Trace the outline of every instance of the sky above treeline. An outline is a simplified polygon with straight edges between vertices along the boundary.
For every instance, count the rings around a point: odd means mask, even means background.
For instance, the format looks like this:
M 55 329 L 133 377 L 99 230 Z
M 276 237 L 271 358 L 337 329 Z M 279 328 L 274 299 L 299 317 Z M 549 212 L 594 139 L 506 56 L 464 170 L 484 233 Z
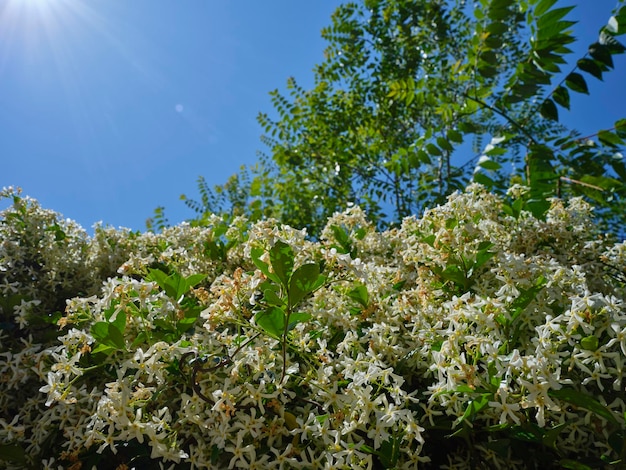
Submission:
M 322 61 L 325 45 L 319 31 L 330 23 L 330 15 L 341 2 L 328 0 L 298 2 L 291 0 L 185 0 L 0 0 L 0 186 L 20 186 L 24 193 L 39 200 L 41 204 L 81 223 L 88 231 L 95 222 L 141 230 L 157 206 L 164 206 L 171 224 L 194 216 L 178 197 L 183 193 L 192 198 L 197 197 L 196 180 L 202 174 L 211 186 L 222 183 L 241 166 L 257 162 L 257 152 L 266 150 L 260 140 L 262 131 L 255 118 L 259 112 L 273 113 L 268 91 L 285 88 L 286 78 L 293 76 L 305 89 L 313 84 L 313 66 Z M 591 97 L 575 96 L 570 115 L 560 112 L 562 121 L 586 134 L 611 127 L 616 120 L 626 116 L 626 54 L 617 58 L 615 70 L 601 83 L 589 77 Z M 565 5 L 579 4 L 569 17 L 580 22 L 573 28 L 579 40 L 573 59 L 581 56 L 610 16 L 615 0 L 560 2 Z

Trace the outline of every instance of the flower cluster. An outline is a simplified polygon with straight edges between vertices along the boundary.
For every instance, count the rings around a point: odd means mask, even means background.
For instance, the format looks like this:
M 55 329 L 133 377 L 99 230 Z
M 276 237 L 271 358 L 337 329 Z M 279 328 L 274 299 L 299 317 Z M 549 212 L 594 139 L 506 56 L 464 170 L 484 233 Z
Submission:
M 590 207 L 580 200 L 554 201 L 543 221 L 523 211 L 515 218 L 505 214 L 502 199 L 475 184 L 419 218 L 406 218 L 399 228 L 378 232 L 356 206 L 330 218 L 318 241 L 310 241 L 305 233 L 270 220 L 250 224 L 241 218 L 228 225 L 215 216 L 200 228 L 184 224 L 154 235 L 97 227 L 94 237 L 11 190 L 3 191 L 13 202 L 0 221 L 0 287 L 3 291 L 0 364 L 0 462 L 10 468 L 212 468 L 300 469 L 411 468 L 560 468 L 575 460 L 592 468 L 619 463 L 624 451 L 626 324 L 626 245 L 614 243 L 594 233 Z

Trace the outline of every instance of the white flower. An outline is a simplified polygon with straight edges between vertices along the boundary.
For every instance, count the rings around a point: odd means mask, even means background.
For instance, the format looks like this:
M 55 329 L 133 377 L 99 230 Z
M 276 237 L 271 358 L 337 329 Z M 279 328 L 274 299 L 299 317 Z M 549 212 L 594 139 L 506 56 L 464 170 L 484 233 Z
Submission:
M 510 417 L 516 424 L 520 424 L 519 417 L 514 413 L 520 409 L 520 405 L 517 403 L 508 403 L 508 388 L 505 384 L 501 384 L 496 393 L 496 394 L 500 399 L 500 401 L 490 401 L 489 406 L 500 413 L 499 424 L 508 424 Z

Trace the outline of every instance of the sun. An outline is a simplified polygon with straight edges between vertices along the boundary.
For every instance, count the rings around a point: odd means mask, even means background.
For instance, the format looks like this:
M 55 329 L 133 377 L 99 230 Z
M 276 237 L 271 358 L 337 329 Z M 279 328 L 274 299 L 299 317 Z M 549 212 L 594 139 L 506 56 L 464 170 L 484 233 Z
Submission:
M 0 10 L 0 25 L 4 32 L 1 36 L 9 36 L 2 38 L 12 42 L 20 40 L 26 40 L 34 35 L 47 34 L 54 23 L 58 20 L 57 14 L 67 7 L 67 1 L 63 0 L 5 0 L 4 6 Z
M 76 44 L 82 43 L 83 38 L 91 31 L 101 31 L 103 27 L 101 19 L 90 3 L 83 0 L 0 0 L 0 72 L 3 62 L 9 61 L 26 63 L 34 57 L 49 55 L 54 56 L 59 68 L 67 66 Z

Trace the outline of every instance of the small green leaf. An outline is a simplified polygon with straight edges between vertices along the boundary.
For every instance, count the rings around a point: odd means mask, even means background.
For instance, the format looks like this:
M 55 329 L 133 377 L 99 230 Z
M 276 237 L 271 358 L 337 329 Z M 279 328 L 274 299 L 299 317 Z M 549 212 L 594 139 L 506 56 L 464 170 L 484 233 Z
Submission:
M 287 287 L 291 276 L 294 264 L 294 254 L 292 248 L 287 244 L 279 240 L 274 245 L 270 250 L 270 259 L 272 267 L 274 271 L 280 280 L 283 286 Z
M 345 228 L 333 225 L 330 227 L 336 240 L 340 245 L 339 247 L 336 247 L 340 253 L 345 254 L 352 252 L 352 242 L 348 233 Z
M 449 129 L 446 133 L 448 139 L 453 142 L 458 143 L 463 143 L 463 135 L 459 132 L 453 129 Z
M 581 74 L 573 72 L 566 77 L 565 82 L 568 87 L 569 88 L 574 91 L 585 94 L 589 94 L 588 88 L 586 82 Z
M 486 187 L 487 188 L 491 188 L 494 186 L 495 182 L 488 176 L 483 173 L 479 172 L 475 172 L 472 177 L 474 182 L 478 183 Z
M 586 350 L 595 351 L 598 349 L 599 345 L 599 341 L 597 337 L 593 335 L 592 335 L 581 339 L 580 343 L 582 348 Z
M 135 349 L 140 345 L 146 343 L 149 339 L 149 335 L 144 331 L 140 331 L 133 342 L 130 347 L 131 349 Z
M 108 355 L 111 354 L 117 350 L 117 348 L 112 347 L 102 343 L 99 343 L 92 349 L 91 354 L 95 355 L 101 353 Z
M 8 461 L 20 465 L 25 465 L 26 461 L 24 449 L 18 445 L 12 445 L 0 444 L 0 460 Z
M 569 459 L 560 459 L 559 464 L 562 468 L 570 470 L 593 470 L 593 467 L 591 467 L 587 465 L 577 461 Z
M 554 426 L 553 428 L 545 430 L 542 440 L 543 444 L 548 447 L 555 448 L 556 440 L 563 429 L 568 426 L 568 423 L 561 423 Z
M 389 469 L 396 468 L 398 460 L 400 456 L 400 448 L 401 440 L 400 438 L 390 437 L 389 439 L 381 443 L 380 447 L 377 453 L 384 468 Z
M 319 265 L 315 263 L 308 263 L 301 266 L 293 273 L 289 286 L 289 304 L 291 309 L 296 305 L 305 297 L 321 286 L 326 279 L 320 275 Z
M 552 100 L 548 98 L 548 99 L 541 103 L 541 107 L 539 108 L 539 112 L 544 118 L 553 120 L 558 122 L 559 118 L 559 112 L 556 106 Z
M 186 283 L 188 287 L 188 289 L 194 287 L 205 279 L 208 276 L 205 274 L 193 274 L 195 275 L 191 275 L 186 278 Z
M 476 415 L 483 409 L 487 406 L 489 402 L 493 395 L 491 394 L 482 394 L 477 397 L 469 401 L 463 415 L 455 421 L 455 426 L 466 420 L 472 421 Z
M 362 307 L 366 308 L 369 304 L 369 296 L 368 291 L 366 286 L 361 284 L 362 285 L 358 285 L 348 292 L 348 296 L 353 300 L 359 303 Z
M 612 449 L 619 455 L 622 453 L 625 444 L 626 436 L 623 430 L 617 430 L 610 434 L 608 438 L 608 442 Z
M 203 274 L 196 274 L 186 278 L 176 272 L 174 272 L 168 276 L 166 273 L 158 269 L 150 269 L 147 279 L 156 282 L 165 291 L 168 296 L 177 301 L 178 301 L 188 292 L 190 288 L 196 285 L 204 279 L 207 276 Z
M 427 150 L 429 154 L 436 156 L 440 156 L 442 155 L 442 151 L 437 146 L 432 143 L 428 143 L 426 146 L 426 150 Z
M 487 249 L 482 249 L 478 251 L 473 268 L 474 268 L 474 270 L 480 267 L 496 255 L 496 252 L 491 252 L 487 250 L 490 248 L 485 248 Z M 492 243 L 490 247 L 493 245 Z
M 124 332 L 125 330 L 127 316 L 125 312 L 122 310 L 117 313 L 115 320 L 111 322 L 120 332 Z
M 66 234 L 58 224 L 55 224 L 45 229 L 47 231 L 54 232 L 55 237 L 55 241 L 59 242 L 67 238 Z
M 283 310 L 277 307 L 271 307 L 266 310 L 258 313 L 255 316 L 256 323 L 267 333 L 271 336 L 277 339 L 281 338 L 284 332 L 285 326 L 285 314 Z
M 552 389 L 548 391 L 549 396 L 588 410 L 605 419 L 615 424 L 619 423 L 612 412 L 593 397 L 587 394 L 576 390 L 572 388 L 562 388 L 558 390 Z
M 98 342 L 110 347 L 112 347 L 118 350 L 124 350 L 126 349 L 124 337 L 118 328 L 114 324 L 106 322 L 96 322 L 91 329 L 91 333 Z
M 437 137 L 437 144 L 443 149 L 451 153 L 454 149 L 448 140 L 442 137 Z
M 600 142 L 604 145 L 614 147 L 619 147 L 624 145 L 624 140 L 614 133 L 607 130 L 602 130 L 598 132 L 598 138 Z
M 589 48 L 589 54 L 596 60 L 603 64 L 609 68 L 613 68 L 614 65 L 611 53 L 608 47 L 602 44 L 598 43 L 593 43 Z
M 467 284 L 468 280 L 464 271 L 459 265 L 455 264 L 449 264 L 446 268 L 442 270 L 438 268 L 433 267 L 433 271 L 434 271 L 444 279 L 448 281 L 452 282 L 460 288 L 465 289 Z
M 259 248 L 253 248 L 251 251 L 251 257 L 253 262 L 257 267 L 267 278 L 272 280 L 277 284 L 282 283 L 278 276 L 274 273 L 270 271 L 268 264 L 261 260 L 262 255 L 263 257 L 264 251 Z
M 309 321 L 312 317 L 313 316 L 309 313 L 295 312 L 291 314 L 290 313 L 288 320 L 289 324 L 288 325 L 288 330 L 292 330 L 298 323 L 303 323 Z
M 569 110 L 570 108 L 570 98 L 569 93 L 567 87 L 560 86 L 554 91 L 553 95 L 554 101 L 563 107 Z M 556 119 L 558 121 L 558 115 Z
M 615 131 L 618 135 L 619 136 L 623 138 L 626 138 L 626 119 L 619 119 L 619 120 L 615 122 L 614 127 Z
M 603 71 L 596 61 L 588 58 L 584 58 L 577 61 L 577 66 L 582 70 L 592 75 L 600 80 L 603 79 L 602 75 Z
M 537 5 L 534 10 L 534 14 L 537 18 L 541 16 L 553 6 L 557 1 L 558 0 L 541 0 Z
M 274 289 L 266 289 L 263 291 L 264 299 L 269 305 L 280 307 L 284 307 L 285 303 L 279 296 Z
M 125 350 L 126 348 L 124 337 L 120 330 L 113 324 L 111 323 L 108 328 L 108 336 L 111 345 L 115 346 L 118 350 Z
M 176 298 L 176 291 L 172 289 L 169 280 L 168 275 L 160 269 L 149 269 L 149 273 L 147 277 L 148 280 L 156 282 L 166 293 L 169 297 Z
M 91 326 L 91 334 L 98 342 L 107 337 L 108 333 L 108 328 L 109 322 L 97 322 Z
M 491 159 L 486 156 L 482 156 L 484 157 L 481 157 L 478 163 L 479 166 L 487 170 L 493 171 L 497 171 L 501 169 L 501 164 L 496 161 Z

